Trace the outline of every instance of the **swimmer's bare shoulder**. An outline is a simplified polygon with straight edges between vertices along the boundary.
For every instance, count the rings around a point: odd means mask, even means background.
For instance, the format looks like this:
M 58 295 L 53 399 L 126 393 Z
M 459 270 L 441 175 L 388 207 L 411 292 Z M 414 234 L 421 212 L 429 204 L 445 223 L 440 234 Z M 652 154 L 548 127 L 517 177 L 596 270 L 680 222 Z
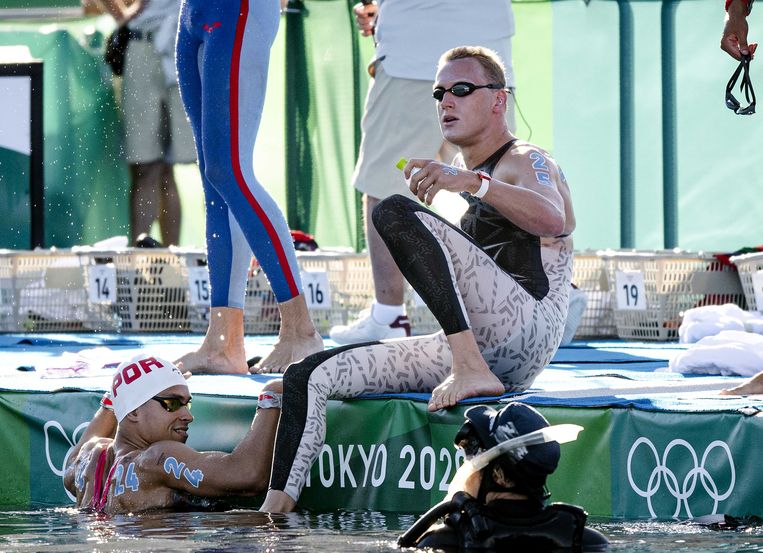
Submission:
M 509 183 L 533 188 L 537 186 L 559 186 L 563 179 L 559 166 L 549 152 L 537 145 L 518 139 L 514 146 L 505 153 L 497 165 L 493 176 Z M 546 180 L 542 176 L 540 181 L 536 173 L 547 173 L 550 178 Z
M 560 235 L 570 235 L 576 227 L 576 221 L 574 213 L 569 185 L 561 168 L 554 158 L 544 149 L 534 144 L 524 141 L 517 141 L 515 145 L 505 153 L 497 165 L 493 176 L 504 182 L 530 189 L 542 195 L 562 209 L 565 215 L 564 226 Z

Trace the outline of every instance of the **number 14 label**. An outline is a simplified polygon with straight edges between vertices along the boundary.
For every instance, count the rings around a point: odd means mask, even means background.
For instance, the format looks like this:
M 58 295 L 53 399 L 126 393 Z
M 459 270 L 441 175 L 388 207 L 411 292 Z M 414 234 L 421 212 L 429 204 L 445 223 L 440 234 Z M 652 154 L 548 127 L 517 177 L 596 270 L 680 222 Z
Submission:
M 330 309 L 332 305 L 330 287 L 327 272 L 323 271 L 303 271 L 301 275 L 303 286 L 303 291 L 309 309 Z
M 615 277 L 617 309 L 624 310 L 646 310 L 646 298 L 643 273 L 639 271 L 616 271 Z
M 88 273 L 88 295 L 90 303 L 97 303 L 110 304 L 116 302 L 116 269 L 113 263 L 102 265 L 96 265 L 89 268 Z

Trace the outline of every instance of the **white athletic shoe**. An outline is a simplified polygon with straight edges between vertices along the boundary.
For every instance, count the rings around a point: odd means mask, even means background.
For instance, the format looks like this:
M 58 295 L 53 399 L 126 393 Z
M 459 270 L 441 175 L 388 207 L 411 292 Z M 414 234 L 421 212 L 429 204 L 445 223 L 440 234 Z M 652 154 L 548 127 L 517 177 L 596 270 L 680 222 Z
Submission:
M 330 329 L 329 335 L 332 340 L 340 345 L 350 344 L 374 341 L 385 339 L 407 337 L 411 335 L 411 331 L 410 322 L 407 316 L 403 315 L 396 318 L 394 322 L 386 325 L 377 323 L 373 318 L 371 314 L 371 308 L 361 311 L 357 321 L 350 325 L 339 325 Z
M 568 312 L 564 331 L 560 346 L 565 346 L 572 342 L 580 324 L 587 305 L 587 295 L 581 290 L 577 288 L 570 288 Z

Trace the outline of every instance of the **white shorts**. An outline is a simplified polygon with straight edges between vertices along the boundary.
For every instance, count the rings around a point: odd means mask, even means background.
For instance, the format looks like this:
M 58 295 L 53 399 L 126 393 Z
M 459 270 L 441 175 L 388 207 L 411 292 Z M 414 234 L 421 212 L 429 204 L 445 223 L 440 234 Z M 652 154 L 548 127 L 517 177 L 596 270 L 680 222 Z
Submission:
M 156 52 L 152 43 L 146 40 L 131 40 L 127 50 L 122 81 L 121 108 L 123 116 L 125 153 L 128 164 L 147 163 L 158 160 L 164 160 L 170 163 L 191 163 L 196 161 L 196 153 L 192 131 L 184 110 L 177 85 L 167 87 L 161 65 L 161 58 Z

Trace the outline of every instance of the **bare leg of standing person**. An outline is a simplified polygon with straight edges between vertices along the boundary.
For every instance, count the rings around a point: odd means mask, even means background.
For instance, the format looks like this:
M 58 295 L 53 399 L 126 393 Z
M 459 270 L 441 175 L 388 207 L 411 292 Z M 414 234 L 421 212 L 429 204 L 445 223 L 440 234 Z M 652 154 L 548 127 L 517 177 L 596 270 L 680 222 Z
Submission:
M 312 324 L 302 290 L 298 263 L 286 220 L 276 203 L 254 173 L 253 154 L 264 103 L 270 48 L 275 37 L 280 16 L 277 5 L 268 0 L 249 0 L 232 10 L 229 3 L 204 2 L 193 6 L 187 1 L 182 4 L 176 56 L 181 94 L 194 133 L 206 203 L 206 238 L 211 290 L 212 321 L 202 347 L 180 359 L 189 372 L 245 373 L 247 369 L 243 340 L 243 312 L 248 266 L 253 252 L 266 274 L 281 311 L 281 327 L 275 348 L 258 366 L 259 372 L 283 372 L 289 364 L 323 348 L 322 340 Z M 221 23 L 208 31 L 202 28 L 209 20 Z
M 159 213 L 159 219 L 161 231 L 162 242 L 165 246 L 178 245 L 180 237 L 181 213 L 181 205 L 178 190 L 173 171 L 174 165 L 169 163 L 163 163 L 162 179 L 161 184 L 161 209 Z
M 130 199 L 131 244 L 135 242 L 141 233 L 150 234 L 153 222 L 159 218 L 160 208 L 160 201 L 157 197 L 157 192 L 161 189 L 164 161 L 158 160 L 154 162 L 130 164 L 130 171 L 131 180 Z

